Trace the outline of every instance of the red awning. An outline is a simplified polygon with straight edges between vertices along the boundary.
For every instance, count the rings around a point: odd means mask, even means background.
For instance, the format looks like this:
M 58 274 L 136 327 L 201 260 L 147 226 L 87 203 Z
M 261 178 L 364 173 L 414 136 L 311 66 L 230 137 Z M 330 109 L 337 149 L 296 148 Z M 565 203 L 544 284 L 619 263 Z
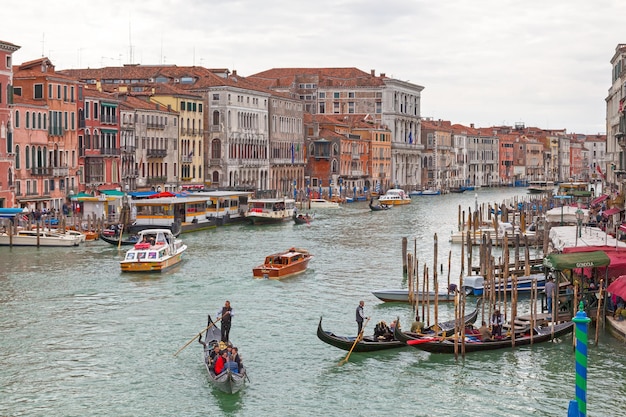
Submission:
M 624 232 L 626 232 L 626 224 L 623 224 L 619 226 L 619 231 Z
M 613 208 L 606 210 L 601 214 L 605 217 L 616 214 L 622 211 L 622 209 L 618 208 Z
M 599 196 L 592 200 L 590 204 L 593 205 L 598 204 L 606 200 L 609 196 L 607 194 L 603 194 Z
M 165 191 L 166 192 L 162 192 L 149 196 L 150 199 L 154 198 L 169 197 L 175 197 L 175 195 L 169 192 Z

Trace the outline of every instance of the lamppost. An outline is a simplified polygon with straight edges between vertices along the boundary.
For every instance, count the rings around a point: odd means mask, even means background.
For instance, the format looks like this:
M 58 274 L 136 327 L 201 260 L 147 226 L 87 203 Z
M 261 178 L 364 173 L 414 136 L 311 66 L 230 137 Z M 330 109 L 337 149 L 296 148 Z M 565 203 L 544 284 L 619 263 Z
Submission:
M 584 215 L 584 214 L 581 208 L 580 207 L 580 201 L 578 204 L 578 208 L 575 213 L 575 215 L 577 220 L 578 228 L 578 238 L 581 238 L 582 230 L 582 223 Z

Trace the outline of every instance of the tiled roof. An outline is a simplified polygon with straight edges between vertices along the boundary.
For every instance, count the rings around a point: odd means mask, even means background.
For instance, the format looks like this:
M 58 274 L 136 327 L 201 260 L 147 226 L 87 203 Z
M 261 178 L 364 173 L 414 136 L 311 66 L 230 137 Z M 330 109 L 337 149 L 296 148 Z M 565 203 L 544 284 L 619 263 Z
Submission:
M 339 87 L 376 86 L 380 86 L 384 85 L 384 75 L 377 77 L 371 73 L 365 72 L 354 67 L 349 67 L 345 68 L 276 68 L 268 70 L 247 77 L 259 80 L 266 88 L 287 88 L 292 86 L 297 82 L 309 82 L 317 84 L 318 88 Z
M 138 98 L 131 95 L 120 95 L 120 108 L 126 110 L 154 110 L 163 112 L 167 112 L 176 113 L 176 112 L 160 104 L 143 99 Z

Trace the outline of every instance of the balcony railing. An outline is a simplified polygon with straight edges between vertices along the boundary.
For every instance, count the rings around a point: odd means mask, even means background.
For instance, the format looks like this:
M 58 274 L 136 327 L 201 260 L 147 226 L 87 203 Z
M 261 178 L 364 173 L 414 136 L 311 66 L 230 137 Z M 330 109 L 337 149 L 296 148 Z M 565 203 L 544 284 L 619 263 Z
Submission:
M 167 150 L 165 149 L 148 149 L 147 152 L 147 157 L 150 158 L 164 158 L 167 154 Z
M 152 129 L 165 129 L 165 124 L 161 123 L 154 123 L 148 122 L 147 124 L 147 128 Z
M 211 125 L 210 128 L 210 132 L 219 132 L 221 131 L 220 126 L 221 125 Z
M 210 160 L 209 158 L 209 165 L 212 166 L 221 166 L 222 164 L 222 159 L 211 158 Z
M 147 183 L 150 185 L 156 185 L 165 183 L 167 181 L 167 177 L 163 176 L 161 177 L 153 177 L 147 178 Z
M 120 149 L 114 148 L 102 148 L 101 150 L 101 154 L 104 155 L 113 156 L 120 155 Z
M 67 167 L 53 167 L 52 170 L 52 175 L 55 177 L 67 177 L 69 174 L 69 168 Z
M 121 147 L 121 151 L 124 153 L 134 153 L 136 150 L 136 146 L 128 145 L 126 145 Z
M 117 117 L 114 115 L 101 115 L 101 120 L 100 118 L 101 123 L 106 124 L 117 124 Z
M 35 168 L 31 168 L 31 175 L 34 176 L 50 176 L 52 173 L 52 168 L 50 167 L 33 167 Z
M 193 158 L 192 156 L 181 156 L 181 162 L 184 163 L 191 163 Z

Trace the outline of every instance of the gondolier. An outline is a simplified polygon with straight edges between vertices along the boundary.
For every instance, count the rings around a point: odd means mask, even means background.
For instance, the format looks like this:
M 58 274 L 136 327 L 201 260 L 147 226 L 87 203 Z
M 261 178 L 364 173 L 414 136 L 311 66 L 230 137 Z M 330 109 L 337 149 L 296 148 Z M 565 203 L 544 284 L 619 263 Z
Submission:
M 363 308 L 364 306 L 364 302 L 365 301 L 361 300 L 356 310 L 356 320 L 358 328 L 357 336 L 358 335 L 360 335 L 362 330 L 363 322 L 366 319 Z
M 218 311 L 217 316 L 218 321 L 221 319 L 221 341 L 225 343 L 229 342 L 229 334 L 231 326 L 231 320 L 234 314 L 231 306 L 229 301 L 227 300 L 222 308 Z

